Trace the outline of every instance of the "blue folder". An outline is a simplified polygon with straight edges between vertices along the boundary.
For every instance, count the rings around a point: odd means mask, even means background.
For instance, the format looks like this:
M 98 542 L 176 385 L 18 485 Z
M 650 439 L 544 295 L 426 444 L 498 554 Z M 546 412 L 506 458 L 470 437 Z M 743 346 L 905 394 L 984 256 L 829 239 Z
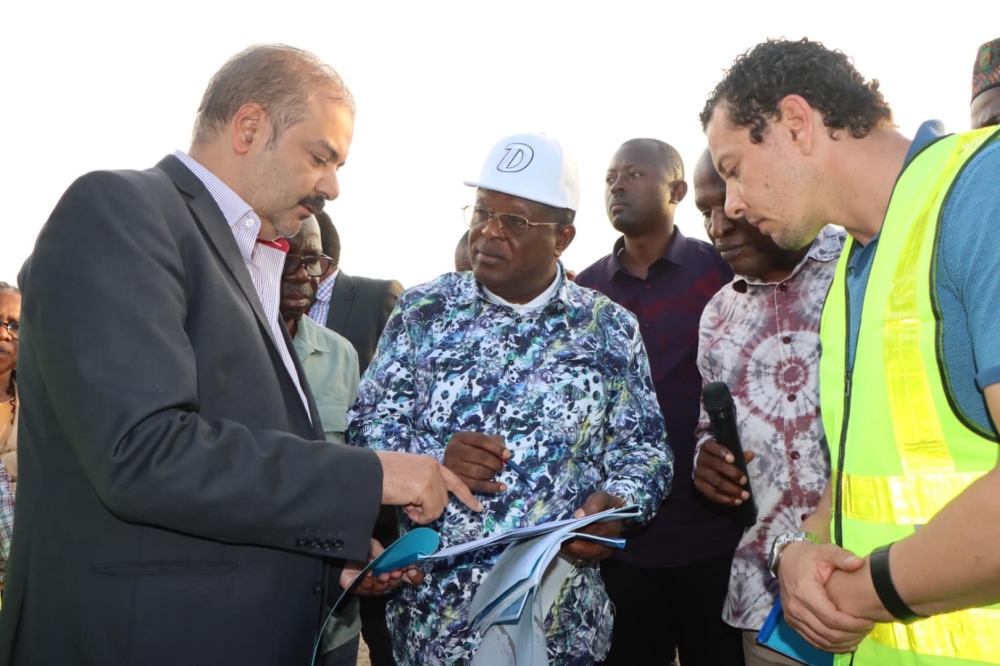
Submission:
M 834 655 L 817 648 L 808 643 L 798 632 L 788 625 L 784 618 L 780 598 L 774 605 L 757 637 L 758 643 L 809 666 L 832 666 Z

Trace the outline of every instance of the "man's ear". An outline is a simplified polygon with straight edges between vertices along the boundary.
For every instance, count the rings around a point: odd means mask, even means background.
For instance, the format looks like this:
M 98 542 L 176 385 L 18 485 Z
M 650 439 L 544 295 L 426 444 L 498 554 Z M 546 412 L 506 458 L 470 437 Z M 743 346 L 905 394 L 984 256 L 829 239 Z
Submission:
M 824 127 L 819 113 L 801 96 L 792 94 L 785 97 L 779 102 L 778 109 L 781 117 L 773 123 L 772 131 L 782 132 L 789 138 L 790 143 L 804 154 L 810 154 L 815 148 L 815 143 L 818 138 L 817 131 L 823 131 Z
M 560 257 L 575 237 L 576 232 L 575 225 L 571 224 L 556 228 L 556 238 L 555 251 L 554 255 L 556 258 Z
M 670 186 L 670 203 L 679 204 L 683 199 L 688 191 L 688 187 L 686 182 L 682 180 L 678 181 L 674 181 Z
M 233 148 L 236 153 L 242 155 L 248 153 L 255 142 L 266 141 L 270 134 L 270 127 L 266 112 L 259 104 L 252 102 L 244 105 L 237 111 L 230 125 Z

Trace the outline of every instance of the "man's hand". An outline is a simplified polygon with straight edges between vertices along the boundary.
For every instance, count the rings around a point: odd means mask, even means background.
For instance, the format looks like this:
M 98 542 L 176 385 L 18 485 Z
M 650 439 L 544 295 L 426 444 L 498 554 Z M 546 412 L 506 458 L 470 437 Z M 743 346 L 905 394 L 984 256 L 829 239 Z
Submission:
M 583 539 L 573 539 L 564 543 L 561 550 L 570 557 L 579 560 L 597 561 L 605 559 L 611 555 L 614 549 L 596 542 Z M 597 491 L 589 496 L 583 506 L 575 512 L 574 518 L 580 518 L 607 510 L 621 507 L 621 502 L 604 491 Z M 594 523 L 585 528 L 577 531 L 609 538 L 620 538 L 623 528 L 623 520 L 610 521 Z
M 414 567 L 384 573 L 376 577 L 370 571 L 356 583 L 352 591 L 356 596 L 379 596 L 398 587 L 402 583 L 419 584 L 423 582 L 424 573 Z M 346 590 L 365 567 L 369 563 L 385 550 L 377 540 L 372 539 L 368 562 L 364 563 L 347 561 L 339 579 L 340 586 Z
M 819 545 L 805 542 L 790 543 L 783 549 L 778 570 L 783 610 L 788 623 L 816 647 L 830 652 L 841 653 L 851 651 L 871 630 L 874 624 L 869 620 L 855 617 L 839 610 L 830 598 L 825 587 L 834 571 L 855 572 L 864 566 L 864 560 L 850 552 L 832 544 Z
M 383 504 L 404 506 L 407 516 L 415 523 L 424 525 L 438 519 L 450 501 L 449 492 L 453 493 L 461 502 L 474 511 L 482 511 L 482 505 L 472 494 L 468 487 L 453 473 L 430 456 L 398 452 L 378 451 L 378 455 L 383 469 Z
M 500 436 L 471 432 L 460 432 L 454 434 L 447 443 L 443 460 L 444 465 L 450 470 L 473 491 L 495 494 L 508 490 L 506 485 L 492 480 L 504 467 L 504 462 L 511 454 Z
M 749 492 L 742 487 L 747 483 L 747 478 L 734 463 L 735 459 L 732 453 L 714 440 L 708 440 L 702 446 L 697 458 L 694 473 L 694 485 L 701 493 L 714 502 L 730 506 L 737 506 L 750 497 Z M 752 452 L 744 451 L 745 462 L 749 463 L 757 456 Z

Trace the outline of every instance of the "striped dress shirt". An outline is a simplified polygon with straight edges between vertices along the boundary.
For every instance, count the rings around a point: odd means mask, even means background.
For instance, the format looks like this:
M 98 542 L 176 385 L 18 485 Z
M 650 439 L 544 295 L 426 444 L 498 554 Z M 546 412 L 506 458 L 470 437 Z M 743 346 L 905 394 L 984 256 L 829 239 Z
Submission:
M 174 154 L 204 185 L 220 209 L 231 229 L 250 275 L 275 341 L 279 353 L 289 374 L 297 389 L 308 414 L 309 406 L 283 333 L 284 324 L 279 315 L 280 285 L 286 256 L 286 252 L 270 244 L 257 242 L 262 225 L 260 218 L 247 203 L 219 178 L 184 152 L 178 150 Z

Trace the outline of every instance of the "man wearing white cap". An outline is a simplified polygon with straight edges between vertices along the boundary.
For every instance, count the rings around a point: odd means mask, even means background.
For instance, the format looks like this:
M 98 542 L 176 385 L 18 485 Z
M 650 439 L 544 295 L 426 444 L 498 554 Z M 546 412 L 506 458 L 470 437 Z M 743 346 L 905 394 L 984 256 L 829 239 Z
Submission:
M 650 520 L 671 485 L 672 459 L 636 319 L 602 295 L 569 282 L 558 259 L 574 237 L 573 221 L 579 200 L 579 179 L 575 164 L 556 141 L 538 133 L 503 138 L 490 152 L 478 179 L 465 183 L 477 188 L 475 205 L 466 208 L 472 272 L 450 273 L 403 293 L 381 339 L 377 353 L 361 385 L 348 430 L 349 442 L 379 450 L 410 451 L 434 455 L 472 487 L 487 508 L 478 515 L 454 503 L 432 527 L 440 532 L 443 547 L 531 525 L 631 504 L 640 505 L 642 523 Z M 429 571 L 424 586 L 409 588 L 389 602 L 388 617 L 398 664 L 467 664 L 481 637 L 469 630 L 468 604 L 502 551 L 491 548 L 460 558 L 449 566 Z M 607 547 L 572 541 L 564 549 L 566 575 L 544 620 L 550 664 L 587 665 L 603 658 L 609 648 L 613 613 L 595 562 L 611 554 Z M 621 522 L 594 527 L 596 533 L 619 537 Z M 402 530 L 416 526 L 401 515 Z

